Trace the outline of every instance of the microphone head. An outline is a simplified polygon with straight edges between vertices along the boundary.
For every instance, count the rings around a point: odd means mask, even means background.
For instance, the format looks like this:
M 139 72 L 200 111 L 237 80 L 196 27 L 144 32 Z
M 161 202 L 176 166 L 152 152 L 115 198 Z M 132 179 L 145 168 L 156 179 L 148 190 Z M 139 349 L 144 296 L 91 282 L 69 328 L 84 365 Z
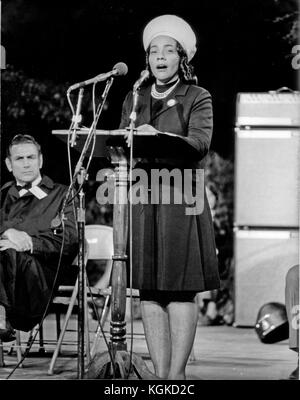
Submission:
M 116 70 L 116 75 L 118 76 L 122 76 L 127 74 L 128 70 L 128 68 L 126 64 L 122 62 L 120 62 L 116 64 L 113 68 L 113 70 Z
M 149 70 L 143 70 L 140 75 L 141 78 L 143 78 L 143 80 L 145 79 L 149 79 L 148 78 L 150 74 Z

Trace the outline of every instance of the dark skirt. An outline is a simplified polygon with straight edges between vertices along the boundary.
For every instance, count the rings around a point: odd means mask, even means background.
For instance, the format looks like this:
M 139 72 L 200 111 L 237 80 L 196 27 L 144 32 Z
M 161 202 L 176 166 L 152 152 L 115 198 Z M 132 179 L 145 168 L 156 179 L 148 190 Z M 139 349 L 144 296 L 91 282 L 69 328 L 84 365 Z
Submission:
M 204 190 L 204 209 L 200 215 L 186 215 L 187 204 L 137 204 L 132 206 L 133 248 L 133 264 L 132 279 L 134 288 L 147 290 L 190 291 L 200 292 L 219 288 L 220 283 L 219 279 L 218 264 L 212 219 L 206 195 Z

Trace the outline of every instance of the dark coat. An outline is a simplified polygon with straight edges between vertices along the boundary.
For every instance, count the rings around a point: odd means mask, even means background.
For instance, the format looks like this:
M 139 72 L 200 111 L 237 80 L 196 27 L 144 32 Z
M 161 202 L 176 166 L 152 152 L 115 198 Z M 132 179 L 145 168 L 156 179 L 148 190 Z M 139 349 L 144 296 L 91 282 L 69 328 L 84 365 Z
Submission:
M 186 204 L 137 204 L 133 206 L 133 287 L 141 289 L 180 291 L 204 291 L 219 288 L 219 276 L 212 219 L 205 191 L 203 189 L 204 207 L 203 212 L 199 215 L 185 215 Z M 136 127 L 149 123 L 161 132 L 168 132 L 183 136 L 187 142 L 200 154 L 198 160 L 177 160 L 168 158 L 160 159 L 155 158 L 139 160 L 135 167 L 143 168 L 150 173 L 151 168 L 166 168 L 170 169 L 178 167 L 182 170 L 189 168 L 203 168 L 205 164 L 204 158 L 209 149 L 212 133 L 212 111 L 211 96 L 205 89 L 192 85 L 188 85 L 180 82 L 173 92 L 164 100 L 155 103 L 155 107 L 151 109 L 151 103 L 150 86 L 140 90 L 137 112 Z M 132 110 L 132 93 L 130 92 L 123 103 L 122 116 L 120 130 L 129 126 L 129 117 Z
M 172 93 L 167 97 L 165 101 L 160 101 L 156 103 L 155 110 L 151 110 L 151 86 L 140 90 L 137 108 L 137 114 L 136 127 L 146 124 L 150 124 L 158 130 L 162 132 L 168 132 L 183 136 L 188 143 L 196 149 L 199 155 L 199 161 L 196 163 L 189 160 L 184 160 L 183 166 L 193 166 L 199 169 L 205 163 L 201 162 L 208 152 L 212 136 L 213 120 L 211 96 L 207 90 L 196 86 L 179 83 Z M 120 125 L 121 130 L 129 125 L 129 119 L 132 109 L 132 92 L 129 92 L 124 101 L 122 111 L 122 117 Z M 168 159 L 168 163 L 173 164 L 172 160 Z M 179 165 L 177 159 L 174 165 Z
M 64 241 L 62 230 L 51 230 L 51 222 L 59 214 L 66 192 L 66 186 L 54 183 L 50 178 L 44 176 L 39 186 L 49 195 L 39 201 L 30 191 L 20 198 L 14 182 L 10 182 L 1 188 L 0 229 L 0 236 L 6 229 L 13 228 L 25 232 L 31 236 L 33 244 L 33 252 L 18 252 L 12 249 L 0 252 L 0 303 L 5 306 L 8 318 L 14 328 L 26 331 L 32 329 L 42 316 L 50 296 L 57 269 L 62 243 L 64 243 L 63 249 L 62 264 L 59 277 L 63 276 L 63 268 L 72 262 L 78 250 L 77 241 L 77 230 L 72 205 L 66 206 L 64 225 Z

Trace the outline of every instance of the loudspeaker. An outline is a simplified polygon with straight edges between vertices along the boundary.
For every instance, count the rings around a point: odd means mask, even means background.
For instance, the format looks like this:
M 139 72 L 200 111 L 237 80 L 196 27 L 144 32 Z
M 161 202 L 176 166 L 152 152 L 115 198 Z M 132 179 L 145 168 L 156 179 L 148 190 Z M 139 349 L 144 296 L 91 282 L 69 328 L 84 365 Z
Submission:
M 297 230 L 236 230 L 234 234 L 234 246 L 235 268 L 234 282 L 235 314 L 234 322 L 236 326 L 255 326 L 257 314 L 262 305 L 272 302 L 277 302 L 285 304 L 285 278 L 288 271 L 294 265 L 299 263 L 299 235 Z
M 280 91 L 275 91 L 251 93 L 238 93 L 237 98 L 237 113 L 236 124 L 237 126 L 278 127 L 300 127 L 300 93 L 296 91 L 284 92 Z M 287 88 L 281 88 L 285 90 Z
M 295 228 L 299 226 L 299 197 L 300 143 L 300 129 L 289 130 L 269 129 L 260 130 L 256 129 L 242 129 L 236 128 L 235 157 L 235 210 L 234 221 L 236 226 L 241 226 L 285 228 Z

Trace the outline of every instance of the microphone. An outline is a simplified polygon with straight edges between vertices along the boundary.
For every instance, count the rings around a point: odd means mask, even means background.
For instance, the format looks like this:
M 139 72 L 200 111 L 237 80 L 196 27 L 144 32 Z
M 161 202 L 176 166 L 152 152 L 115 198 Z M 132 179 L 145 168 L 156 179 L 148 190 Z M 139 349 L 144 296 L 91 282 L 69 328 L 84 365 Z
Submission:
M 68 88 L 68 92 L 72 91 L 79 88 L 87 86 L 87 85 L 95 83 L 109 79 L 110 77 L 126 75 L 128 71 L 128 68 L 126 64 L 122 62 L 118 62 L 113 68 L 112 71 L 105 73 L 100 74 L 90 79 L 73 85 Z
M 150 74 L 148 70 L 143 70 L 140 75 L 140 77 L 135 83 L 133 87 L 133 90 L 134 92 L 137 91 L 143 82 L 147 79 L 148 79 L 148 78 Z
M 76 131 L 78 128 L 80 121 L 81 123 L 82 118 L 81 113 L 80 115 L 82 100 L 83 96 L 84 88 L 80 88 L 78 96 L 77 106 L 75 116 L 74 114 L 72 120 L 74 123 L 73 130 L 71 138 L 71 144 L 70 142 L 71 147 L 75 147 L 73 146 L 76 145 Z

